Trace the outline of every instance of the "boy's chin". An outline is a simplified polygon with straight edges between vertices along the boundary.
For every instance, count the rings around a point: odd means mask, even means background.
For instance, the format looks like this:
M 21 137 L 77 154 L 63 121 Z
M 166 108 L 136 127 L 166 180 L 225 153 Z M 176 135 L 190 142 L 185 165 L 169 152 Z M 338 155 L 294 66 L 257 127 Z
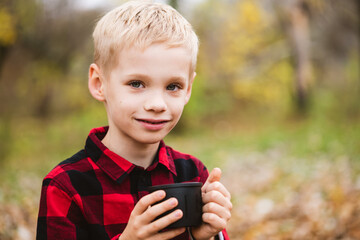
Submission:
M 145 136 L 141 138 L 135 139 L 134 140 L 141 144 L 149 144 L 147 145 L 155 144 L 159 143 L 166 135 L 161 135 L 159 136 Z

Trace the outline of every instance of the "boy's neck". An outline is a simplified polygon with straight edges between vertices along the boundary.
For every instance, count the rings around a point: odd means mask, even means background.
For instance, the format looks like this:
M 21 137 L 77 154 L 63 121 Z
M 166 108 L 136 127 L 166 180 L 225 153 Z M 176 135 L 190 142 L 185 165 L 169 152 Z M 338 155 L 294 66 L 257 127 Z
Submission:
M 104 138 L 103 138 L 102 142 L 108 149 L 117 154 L 123 158 L 136 165 L 145 168 L 145 169 L 150 166 L 152 162 L 156 155 L 160 142 L 152 144 L 142 144 L 137 142 L 131 141 L 123 141 L 121 138 L 113 136 L 114 135 L 108 132 Z

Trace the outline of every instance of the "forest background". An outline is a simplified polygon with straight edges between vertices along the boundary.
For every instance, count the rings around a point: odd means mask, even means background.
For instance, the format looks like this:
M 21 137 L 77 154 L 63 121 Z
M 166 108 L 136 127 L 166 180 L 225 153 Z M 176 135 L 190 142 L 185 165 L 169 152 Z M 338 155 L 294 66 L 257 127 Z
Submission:
M 193 25 L 201 41 L 196 78 L 191 101 L 186 107 L 182 120 L 165 141 L 178 150 L 193 154 L 203 160 L 210 169 L 217 165 L 223 169 L 223 182 L 232 192 L 234 207 L 228 231 L 232 239 L 360 239 L 360 143 L 359 0 L 224 0 L 180 1 L 167 1 L 184 14 Z M 92 61 L 93 50 L 91 35 L 95 22 L 109 8 L 123 1 L 108 0 L 96 8 L 84 8 L 70 0 L 0 0 L 0 239 L 34 239 L 39 198 L 42 178 L 57 164 L 82 148 L 86 137 L 91 128 L 106 125 L 106 117 L 103 105 L 92 99 L 87 89 L 88 66 Z

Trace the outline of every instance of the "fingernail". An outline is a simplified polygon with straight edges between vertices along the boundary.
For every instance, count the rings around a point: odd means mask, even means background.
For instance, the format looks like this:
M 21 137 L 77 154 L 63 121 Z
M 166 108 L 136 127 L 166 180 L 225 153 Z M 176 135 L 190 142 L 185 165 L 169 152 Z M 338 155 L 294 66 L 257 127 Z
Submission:
M 181 210 L 176 210 L 175 212 L 175 216 L 176 218 L 180 218 L 182 215 L 182 214 Z
M 172 206 L 176 205 L 176 200 L 174 199 L 170 199 L 169 204 L 170 205 Z
M 164 191 L 159 191 L 157 194 L 158 197 L 163 197 L 164 195 Z

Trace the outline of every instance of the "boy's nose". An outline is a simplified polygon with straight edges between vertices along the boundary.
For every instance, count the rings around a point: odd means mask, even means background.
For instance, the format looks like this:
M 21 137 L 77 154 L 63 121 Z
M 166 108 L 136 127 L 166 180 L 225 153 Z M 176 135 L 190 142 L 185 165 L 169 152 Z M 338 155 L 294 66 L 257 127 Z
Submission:
M 166 110 L 167 110 L 167 106 L 165 100 L 164 101 L 164 96 L 160 93 L 156 92 L 148 96 L 148 98 L 144 105 L 144 109 L 147 111 L 162 112 Z

